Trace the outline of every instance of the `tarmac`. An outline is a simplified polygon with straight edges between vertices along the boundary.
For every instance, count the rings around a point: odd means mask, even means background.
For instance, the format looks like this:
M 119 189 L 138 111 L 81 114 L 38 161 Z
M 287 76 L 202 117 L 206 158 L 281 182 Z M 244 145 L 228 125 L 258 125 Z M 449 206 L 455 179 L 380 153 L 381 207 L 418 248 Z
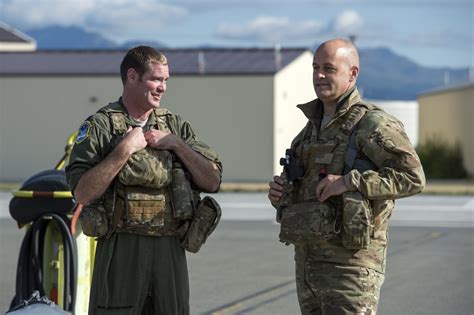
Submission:
M 216 195 L 225 212 L 221 223 L 198 254 L 187 254 L 189 267 L 191 296 L 190 300 L 191 314 L 208 315 L 244 314 L 255 315 L 285 315 L 300 314 L 295 288 L 293 250 L 291 246 L 286 246 L 278 241 L 279 226 L 273 221 L 274 213 L 268 203 L 265 192 L 257 193 L 224 193 Z M 420 195 L 398 201 L 391 223 L 387 265 L 386 280 L 382 288 L 379 314 L 390 315 L 440 315 L 451 314 L 474 315 L 474 302 L 472 297 L 474 268 L 474 244 L 473 231 L 474 196 Z M 6 310 L 14 294 L 16 265 L 20 246 L 24 233 L 8 215 L 7 205 L 10 194 L 3 192 L 4 200 L 0 205 L 3 214 L 0 218 L 0 271 L 0 312 Z
M 191 314 L 206 315 L 234 315 L 238 314 L 261 315 L 300 315 L 297 299 L 294 271 L 293 248 L 277 242 L 278 226 L 266 221 L 223 221 L 198 254 L 188 254 L 188 265 L 190 277 L 190 298 Z M 388 315 L 444 315 L 448 314 L 467 315 L 473 314 L 473 254 L 474 242 L 471 228 L 407 227 L 396 226 L 391 228 L 391 244 L 389 248 L 386 280 L 382 288 L 379 314 Z M 6 310 L 10 301 L 14 294 L 14 284 L 17 255 L 23 232 L 17 229 L 13 221 L 0 218 L 0 228 L 2 232 L 2 245 L 0 284 L 0 312 Z

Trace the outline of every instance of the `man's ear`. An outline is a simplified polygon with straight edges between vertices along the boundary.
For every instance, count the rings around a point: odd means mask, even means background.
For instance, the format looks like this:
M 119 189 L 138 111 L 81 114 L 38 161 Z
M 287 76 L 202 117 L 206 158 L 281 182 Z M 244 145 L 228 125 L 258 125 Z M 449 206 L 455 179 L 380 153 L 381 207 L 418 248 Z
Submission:
M 136 69 L 130 68 L 127 71 L 127 81 L 136 81 L 138 78 L 138 73 L 134 70 Z
M 356 80 L 358 76 L 359 70 L 360 69 L 356 66 L 352 66 L 350 72 L 350 77 L 349 81 L 352 82 Z

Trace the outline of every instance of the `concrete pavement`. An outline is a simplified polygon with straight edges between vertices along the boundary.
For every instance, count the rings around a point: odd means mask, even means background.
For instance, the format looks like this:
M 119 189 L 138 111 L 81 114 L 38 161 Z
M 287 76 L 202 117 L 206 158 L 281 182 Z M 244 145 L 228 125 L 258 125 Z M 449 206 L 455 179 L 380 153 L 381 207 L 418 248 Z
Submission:
M 383 287 L 379 313 L 385 315 L 412 314 L 416 315 L 473 314 L 473 256 L 474 242 L 472 224 L 473 196 L 418 196 L 397 201 L 397 205 L 391 224 L 386 281 Z M 223 221 L 199 253 L 188 255 L 191 292 L 191 314 L 251 314 L 255 315 L 274 314 L 299 314 L 294 281 L 294 265 L 292 248 L 279 243 L 277 239 L 279 226 L 273 222 L 274 212 L 268 204 L 265 194 L 221 194 L 216 195 L 223 208 Z M 6 310 L 14 292 L 14 283 L 17 257 L 24 231 L 17 229 L 14 221 L 8 218 L 7 204 L 10 196 L 0 193 L 0 243 L 1 247 L 0 266 L 0 310 Z

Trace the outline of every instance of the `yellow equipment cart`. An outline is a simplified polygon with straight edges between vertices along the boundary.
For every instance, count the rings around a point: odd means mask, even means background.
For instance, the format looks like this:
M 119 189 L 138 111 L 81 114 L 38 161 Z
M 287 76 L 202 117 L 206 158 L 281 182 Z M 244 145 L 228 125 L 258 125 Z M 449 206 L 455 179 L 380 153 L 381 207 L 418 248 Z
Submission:
M 39 291 L 40 296 L 52 301 L 69 313 L 80 315 L 86 315 L 88 311 L 89 297 L 93 268 L 96 242 L 94 238 L 90 238 L 83 234 L 79 223 L 76 229 L 76 224 L 82 205 L 76 203 L 66 182 L 63 169 L 69 158 L 77 133 L 73 133 L 68 139 L 64 155 L 53 169 L 44 171 L 34 175 L 22 184 L 20 190 L 12 192 L 13 196 L 10 202 L 10 214 L 18 223 L 19 227 L 25 229 L 25 236 L 21 247 L 18 261 L 16 285 L 16 294 L 11 304 L 12 309 L 28 300 L 34 291 Z

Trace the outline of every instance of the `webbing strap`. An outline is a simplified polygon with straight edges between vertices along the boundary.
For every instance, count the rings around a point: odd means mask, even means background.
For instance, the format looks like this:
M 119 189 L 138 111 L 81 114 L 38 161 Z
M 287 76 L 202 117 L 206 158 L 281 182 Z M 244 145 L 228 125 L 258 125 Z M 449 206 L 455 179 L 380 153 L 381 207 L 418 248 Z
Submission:
M 347 174 L 353 167 L 359 151 L 358 151 L 356 143 L 356 138 L 358 126 L 362 118 L 369 110 L 371 106 L 367 106 L 367 105 L 363 103 L 359 106 L 359 111 L 357 117 L 353 120 L 353 124 L 350 128 L 350 134 L 348 142 L 348 146 L 346 152 L 344 164 L 344 169 L 343 174 Z
M 112 112 L 108 114 L 111 116 L 109 116 L 112 122 L 112 128 L 113 128 L 112 132 L 117 135 L 119 135 L 124 134 L 127 130 L 127 125 L 125 119 L 125 115 L 121 112 Z
M 110 112 L 106 114 L 108 114 L 111 120 L 114 135 L 115 134 L 120 135 L 126 132 L 128 127 L 126 122 L 125 113 L 121 112 Z M 173 129 L 169 121 L 169 111 L 164 112 L 162 109 L 155 109 L 155 117 L 156 121 L 155 126 L 158 130 L 167 131 L 164 127 L 165 125 L 172 133 L 176 134 L 176 130 Z

